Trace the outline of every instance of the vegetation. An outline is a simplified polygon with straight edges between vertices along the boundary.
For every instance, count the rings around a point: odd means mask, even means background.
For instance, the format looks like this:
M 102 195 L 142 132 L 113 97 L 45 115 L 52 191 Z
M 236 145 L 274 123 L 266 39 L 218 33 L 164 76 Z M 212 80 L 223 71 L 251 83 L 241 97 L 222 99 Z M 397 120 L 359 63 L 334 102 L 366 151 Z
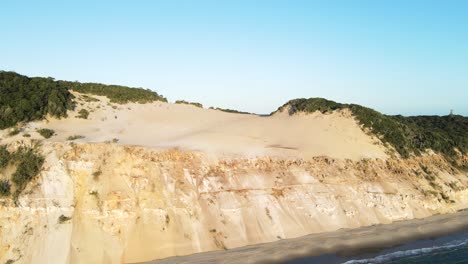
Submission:
M 87 119 L 89 115 L 89 111 L 85 109 L 81 109 L 78 113 L 78 115 L 76 117 L 78 118 Z
M 66 217 L 68 216 L 61 215 L 58 219 L 58 223 L 61 224 L 62 224 L 72 219 L 70 218 L 72 217 Z
M 216 108 L 212 107 L 208 108 L 210 109 L 226 112 L 230 113 L 243 114 L 251 114 L 253 113 L 246 112 L 235 110 L 229 109 L 225 109 L 217 107 Z
M 81 99 L 85 101 L 86 102 L 99 102 L 99 99 L 97 99 L 93 97 L 86 95 L 81 95 L 80 98 Z
M 80 135 L 74 135 L 67 137 L 67 140 L 71 141 L 73 140 L 85 138 L 84 136 Z
M 15 128 L 11 130 L 8 134 L 8 136 L 13 136 L 18 135 L 21 131 L 21 129 L 17 128 Z
M 44 161 L 44 157 L 36 151 L 36 147 L 19 147 L 13 154 L 8 151 L 6 146 L 0 146 L 0 170 L 4 169 L 8 164 L 16 165 L 16 170 L 11 176 L 11 180 L 15 185 L 16 190 L 14 194 L 14 198 L 16 199 L 30 181 L 34 179 L 39 173 L 42 167 Z M 10 194 L 11 186 L 9 179 L 4 180 L 0 181 L 0 196 L 7 196 Z
M 179 100 L 175 101 L 175 104 L 186 104 L 195 106 L 201 108 L 203 108 L 203 105 L 200 103 L 194 102 L 190 102 L 183 100 Z
M 73 108 L 72 95 L 65 86 L 51 78 L 31 78 L 12 72 L 0 71 L 0 129 L 8 128 L 15 125 L 20 122 L 26 122 L 41 119 L 48 114 L 55 117 L 65 117 L 67 110 Z
M 47 139 L 51 137 L 55 134 L 55 131 L 51 129 L 43 128 L 39 129 L 36 131 L 42 136 Z
M 165 219 L 166 226 L 167 224 L 168 226 L 170 222 L 170 218 L 168 214 L 166 214 Z
M 58 83 L 68 88 L 81 93 L 98 95 L 101 96 L 105 96 L 109 98 L 111 102 L 116 103 L 124 104 L 130 102 L 147 103 L 156 101 L 160 101 L 167 102 L 167 99 L 155 92 L 148 89 L 138 88 L 133 88 L 124 86 L 114 85 L 108 85 L 97 83 L 84 83 L 64 81 L 59 81 Z
M 127 86 L 109 85 L 94 83 L 84 83 L 64 81 L 57 81 L 52 78 L 48 78 L 36 77 L 32 78 L 12 72 L 0 71 L 0 129 L 11 127 L 21 122 L 27 122 L 41 119 L 48 115 L 59 118 L 67 116 L 67 110 L 73 110 L 75 106 L 73 99 L 75 97 L 70 93 L 69 88 L 81 93 L 98 95 L 108 97 L 112 103 L 126 103 L 131 102 L 146 103 L 156 101 L 160 101 L 167 102 L 166 98 L 148 89 L 125 87 Z M 87 95 L 82 95 L 80 98 L 87 102 L 96 102 L 100 100 Z
M 92 173 L 93 178 L 95 181 L 99 180 L 99 176 L 103 173 L 101 172 L 103 171 L 99 170 Z
M 457 156 L 457 150 L 463 154 L 468 154 L 468 118 L 456 115 L 442 116 L 419 116 L 409 117 L 384 115 L 372 109 L 354 104 L 343 104 L 321 98 L 311 98 L 309 99 L 298 99 L 292 100 L 279 108 L 278 111 L 282 110 L 289 106 L 289 114 L 293 114 L 297 112 L 313 112 L 318 111 L 322 113 L 326 113 L 345 108 L 349 109 L 364 129 L 380 138 L 383 142 L 393 146 L 398 153 L 403 157 L 407 158 L 412 154 L 418 155 L 427 149 L 431 149 L 444 155 L 450 160 Z
M 10 194 L 10 188 L 11 188 L 10 184 L 8 180 L 0 180 L 0 197 L 5 196 L 11 195 Z
M 94 191 L 90 191 L 89 194 L 90 195 L 94 196 L 96 199 L 99 199 L 99 194 L 97 190 L 92 190 Z
M 0 170 L 6 167 L 12 158 L 12 156 L 9 151 L 8 151 L 6 146 L 2 145 L 4 146 L 0 146 Z
M 31 181 L 39 172 L 44 162 L 44 157 L 38 153 L 32 148 L 20 147 L 14 155 L 14 159 L 18 164 L 16 170 L 12 176 L 12 181 L 16 186 L 16 191 L 18 195 L 22 190 L 26 187 L 27 183 Z

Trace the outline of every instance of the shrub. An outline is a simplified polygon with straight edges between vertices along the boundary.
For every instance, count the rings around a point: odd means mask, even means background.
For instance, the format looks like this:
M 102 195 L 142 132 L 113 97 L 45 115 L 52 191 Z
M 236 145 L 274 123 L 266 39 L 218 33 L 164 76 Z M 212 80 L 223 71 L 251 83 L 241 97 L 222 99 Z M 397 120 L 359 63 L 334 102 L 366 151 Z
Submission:
M 93 97 L 86 95 L 81 95 L 80 98 L 86 102 L 99 102 L 99 100 Z
M 22 137 L 27 137 L 28 138 L 32 136 L 28 133 L 26 133 L 22 135 L 24 136 Z
M 91 191 L 90 190 L 89 195 L 91 195 L 97 198 L 99 197 L 99 194 L 97 190 L 92 190 L 94 191 Z
M 37 153 L 36 153 L 34 149 L 30 149 L 22 147 L 17 150 L 17 151 L 14 155 L 15 160 L 18 164 L 16 170 L 12 175 L 12 180 L 15 184 L 17 188 L 16 187 L 18 195 L 34 177 L 39 173 L 42 166 L 44 162 L 44 157 Z
M 12 157 L 12 156 L 9 151 L 8 151 L 6 146 L 0 146 L 0 169 L 2 169 L 6 167 L 10 161 Z
M 54 130 L 45 128 L 40 128 L 42 129 L 38 129 L 37 132 L 42 136 L 47 139 L 53 136 L 55 132 Z
M 78 118 L 87 119 L 89 115 L 89 111 L 85 109 L 81 109 L 78 113 L 78 115 L 76 117 Z
M 21 129 L 17 128 L 15 128 L 11 130 L 8 134 L 8 136 L 13 136 L 18 135 L 21 131 Z
M 175 104 L 185 104 L 192 105 L 199 108 L 203 108 L 203 105 L 200 103 L 194 102 L 190 102 L 183 100 L 179 100 L 175 101 Z
M 240 114 L 251 114 L 253 113 L 246 112 L 235 110 L 229 109 L 225 109 L 217 107 L 216 108 L 212 107 L 208 108 L 210 109 L 217 110 L 219 111 L 231 113 Z
M 166 226 L 167 224 L 168 226 L 170 222 L 170 218 L 168 214 L 166 214 L 165 219 Z
M 74 135 L 67 137 L 67 140 L 71 141 L 73 140 L 85 138 L 84 136 L 80 135 Z
M 7 180 L 1 180 L 0 183 L 0 197 L 3 196 L 8 196 L 10 193 L 10 186 L 11 188 L 9 181 Z
M 96 181 L 100 178 L 98 177 L 103 173 L 101 172 L 103 171 L 99 170 L 92 173 L 92 175 L 94 180 Z
M 58 219 L 58 223 L 61 224 L 62 224 L 72 219 L 70 218 L 72 217 L 66 217 L 68 216 L 61 215 Z

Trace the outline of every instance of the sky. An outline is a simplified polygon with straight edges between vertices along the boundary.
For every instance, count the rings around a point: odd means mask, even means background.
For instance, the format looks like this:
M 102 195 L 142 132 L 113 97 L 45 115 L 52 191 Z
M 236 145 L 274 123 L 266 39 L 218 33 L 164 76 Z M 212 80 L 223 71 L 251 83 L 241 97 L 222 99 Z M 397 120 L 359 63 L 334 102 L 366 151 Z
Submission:
M 340 102 L 361 104 L 387 114 L 420 115 L 447 115 L 452 108 L 456 114 L 468 115 L 468 1 L 343 1 L 252 0 L 212 1 L 138 1 L 84 1 L 27 1 L 2 1 L 0 8 L 0 70 L 13 71 L 30 76 L 52 77 L 64 80 L 126 85 L 151 89 L 165 96 L 171 101 L 182 99 L 199 102 L 207 106 L 215 106 L 263 114 L 271 112 L 289 100 L 296 98 L 322 97 Z

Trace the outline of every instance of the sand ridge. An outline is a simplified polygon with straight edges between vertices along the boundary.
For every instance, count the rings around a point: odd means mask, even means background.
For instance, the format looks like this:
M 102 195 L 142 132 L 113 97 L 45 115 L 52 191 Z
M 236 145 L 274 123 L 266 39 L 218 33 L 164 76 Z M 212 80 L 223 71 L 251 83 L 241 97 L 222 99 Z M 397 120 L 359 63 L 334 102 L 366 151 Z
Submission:
M 347 158 L 355 160 L 366 158 L 386 158 L 385 149 L 380 141 L 365 134 L 347 111 L 339 111 L 329 114 L 320 113 L 289 115 L 284 111 L 271 116 L 263 116 L 228 113 L 216 110 L 198 108 L 194 106 L 156 102 L 148 104 L 131 103 L 122 105 L 109 103 L 107 97 L 95 96 L 100 102 L 84 102 L 80 94 L 75 93 L 78 103 L 75 111 L 69 113 L 69 117 L 65 119 L 50 118 L 46 121 L 34 122 L 27 125 L 24 131 L 36 136 L 35 128 L 44 127 L 55 130 L 58 135 L 47 140 L 59 142 L 65 141 L 69 135 L 82 135 L 86 137 L 76 142 L 103 142 L 117 138 L 120 145 L 136 145 L 154 148 L 178 148 L 202 151 L 207 153 L 248 156 L 271 156 L 309 158 L 316 156 L 327 156 L 337 158 Z M 82 109 L 86 109 L 91 112 L 87 120 L 77 118 L 77 112 Z

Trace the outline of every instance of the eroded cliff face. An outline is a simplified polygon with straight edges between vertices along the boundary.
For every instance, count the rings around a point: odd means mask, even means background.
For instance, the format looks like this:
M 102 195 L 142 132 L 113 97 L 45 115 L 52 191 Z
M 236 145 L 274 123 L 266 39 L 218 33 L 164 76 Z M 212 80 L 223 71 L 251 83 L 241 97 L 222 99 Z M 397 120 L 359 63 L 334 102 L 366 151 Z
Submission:
M 39 177 L 22 193 L 17 206 L 10 199 L 0 199 L 0 262 L 33 263 L 129 263 L 212 250 L 219 250 L 345 228 L 353 228 L 456 211 L 468 207 L 468 174 L 455 169 L 437 154 L 407 159 L 368 159 L 357 161 L 319 157 L 307 160 L 266 157 L 253 158 L 213 155 L 192 151 L 154 149 L 105 143 L 89 144 L 45 143 L 41 148 L 47 159 Z

